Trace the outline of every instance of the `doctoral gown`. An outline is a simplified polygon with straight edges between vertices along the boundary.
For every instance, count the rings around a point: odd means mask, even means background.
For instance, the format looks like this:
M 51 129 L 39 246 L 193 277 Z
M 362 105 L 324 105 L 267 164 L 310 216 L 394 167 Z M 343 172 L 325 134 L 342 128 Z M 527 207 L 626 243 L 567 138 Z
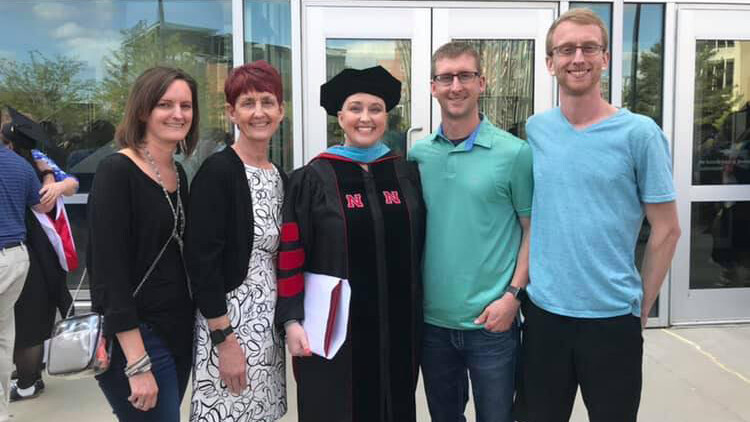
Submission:
M 407 422 L 416 420 L 415 395 L 420 359 L 422 315 L 421 257 L 423 248 L 425 211 L 417 166 L 392 153 L 387 154 L 363 169 L 360 164 L 339 156 L 324 153 L 293 173 L 283 210 L 283 220 L 278 267 L 278 297 L 276 320 L 280 325 L 291 319 L 304 320 L 304 272 L 326 274 L 349 280 L 352 292 L 346 342 L 331 361 L 318 356 L 294 358 L 293 365 L 298 391 L 298 409 L 300 422 Z

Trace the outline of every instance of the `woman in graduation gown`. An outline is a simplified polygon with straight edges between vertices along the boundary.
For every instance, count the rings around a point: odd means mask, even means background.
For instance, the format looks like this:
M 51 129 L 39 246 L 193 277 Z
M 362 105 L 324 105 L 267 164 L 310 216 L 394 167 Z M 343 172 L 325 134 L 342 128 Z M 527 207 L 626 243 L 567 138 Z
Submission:
M 321 104 L 329 115 L 336 116 L 345 136 L 343 145 L 332 147 L 292 174 L 288 193 L 285 199 L 278 269 L 278 297 L 276 322 L 284 326 L 297 380 L 299 420 L 303 422 L 345 422 L 349 421 L 406 422 L 416 420 L 415 396 L 420 356 L 422 313 L 421 259 L 424 233 L 424 207 L 417 167 L 390 151 L 381 139 L 387 126 L 387 113 L 400 101 L 401 83 L 380 66 L 362 70 L 346 69 L 321 87 Z M 328 275 L 348 280 L 352 287 L 346 342 L 331 360 L 311 353 L 304 327 L 304 272 Z

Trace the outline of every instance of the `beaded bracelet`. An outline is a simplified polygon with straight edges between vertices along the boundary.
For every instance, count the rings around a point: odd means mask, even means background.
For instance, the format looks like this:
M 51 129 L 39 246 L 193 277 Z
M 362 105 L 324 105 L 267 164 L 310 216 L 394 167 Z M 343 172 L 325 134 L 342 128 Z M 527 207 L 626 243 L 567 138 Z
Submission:
M 152 367 L 149 355 L 145 354 L 135 362 L 125 368 L 125 374 L 128 378 L 136 375 L 150 371 Z

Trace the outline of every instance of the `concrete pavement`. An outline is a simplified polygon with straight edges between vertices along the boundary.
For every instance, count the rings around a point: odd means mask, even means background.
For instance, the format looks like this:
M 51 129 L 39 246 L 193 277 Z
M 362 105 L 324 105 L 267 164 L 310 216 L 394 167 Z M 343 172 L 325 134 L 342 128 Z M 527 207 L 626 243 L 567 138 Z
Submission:
M 750 325 L 652 329 L 645 331 L 644 385 L 639 420 L 646 422 L 750 422 Z M 67 421 L 72 422 L 97 422 L 114 420 L 104 398 L 93 380 L 65 381 L 46 377 L 46 392 L 37 398 L 11 404 L 10 409 L 14 415 L 13 422 Z M 288 364 L 289 394 L 289 412 L 280 422 L 296 421 L 296 395 Z M 418 392 L 418 422 L 430 421 L 422 388 Z M 580 422 L 588 421 L 579 396 L 571 421 Z M 474 421 L 472 406 L 470 402 L 467 408 L 467 420 Z M 183 415 L 187 415 L 189 400 L 183 402 Z

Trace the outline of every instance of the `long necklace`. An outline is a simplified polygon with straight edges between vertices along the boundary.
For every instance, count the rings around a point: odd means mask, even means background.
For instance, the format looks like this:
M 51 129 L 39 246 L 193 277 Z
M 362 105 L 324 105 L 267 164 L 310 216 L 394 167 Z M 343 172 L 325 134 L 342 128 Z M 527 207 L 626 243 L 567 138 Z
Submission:
M 147 160 L 155 174 L 158 183 L 162 189 L 173 216 L 175 224 L 172 232 L 172 236 L 178 245 L 181 252 L 183 248 L 183 239 L 185 224 L 185 215 L 180 193 L 180 178 L 174 159 L 172 159 L 172 164 L 176 177 L 176 197 L 176 207 L 173 203 L 163 183 L 160 172 L 153 158 L 147 148 L 143 148 L 144 154 Z

